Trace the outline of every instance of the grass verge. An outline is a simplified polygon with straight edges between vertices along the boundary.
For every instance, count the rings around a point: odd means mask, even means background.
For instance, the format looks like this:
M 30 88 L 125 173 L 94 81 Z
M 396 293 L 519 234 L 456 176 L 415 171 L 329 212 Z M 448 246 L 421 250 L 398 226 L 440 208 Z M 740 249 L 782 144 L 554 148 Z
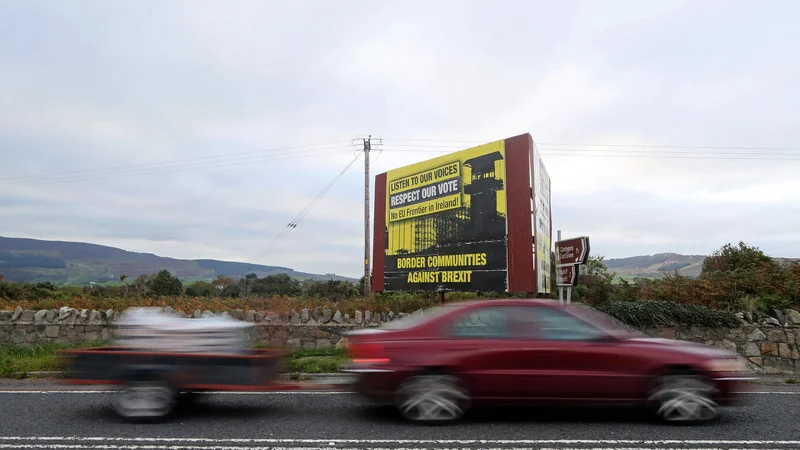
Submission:
M 15 377 L 26 377 L 28 373 L 35 372 L 60 371 L 65 368 L 65 360 L 57 356 L 60 351 L 73 348 L 84 348 L 88 347 L 106 345 L 105 343 L 87 343 L 79 346 L 72 345 L 42 344 L 31 346 L 25 346 L 6 344 L 0 344 L 0 377 L 4 378 Z
M 290 373 L 301 374 L 338 373 L 342 367 L 348 360 L 347 352 L 343 349 L 330 348 L 328 349 L 306 350 L 299 350 L 291 352 L 287 357 L 284 363 L 285 369 Z
M 0 344 L 0 378 L 28 378 L 32 372 L 41 372 L 60 371 L 65 369 L 66 360 L 57 356 L 60 351 L 69 349 L 105 346 L 109 343 L 101 342 L 97 343 L 88 343 L 78 346 L 47 344 L 28 346 Z M 305 374 L 336 373 L 347 361 L 347 354 L 345 349 L 328 348 L 312 350 L 300 349 L 290 352 L 286 357 L 283 363 L 285 370 L 298 376 Z

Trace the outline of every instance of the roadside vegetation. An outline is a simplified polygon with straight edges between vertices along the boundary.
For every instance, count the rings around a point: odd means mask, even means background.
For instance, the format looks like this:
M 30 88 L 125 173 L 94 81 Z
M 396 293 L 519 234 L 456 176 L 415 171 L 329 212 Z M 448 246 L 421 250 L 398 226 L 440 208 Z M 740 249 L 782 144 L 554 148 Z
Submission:
M 633 326 L 656 326 L 673 323 L 714 326 L 735 322 L 732 313 L 741 313 L 754 318 L 771 315 L 788 308 L 797 308 L 800 304 L 800 264 L 773 260 L 759 249 L 741 242 L 737 245 L 727 244 L 705 259 L 699 278 L 689 278 L 674 272 L 659 278 L 619 278 L 604 265 L 602 256 L 592 256 L 581 270 L 580 283 L 573 289 L 573 300 L 596 307 Z M 60 287 L 50 283 L 26 284 L 0 281 L 0 309 L 55 309 L 65 306 L 81 309 L 121 311 L 133 306 L 167 306 L 191 314 L 197 310 L 225 311 L 248 310 L 283 312 L 294 310 L 326 308 L 352 314 L 357 310 L 363 311 L 407 313 L 439 304 L 437 293 L 385 293 L 362 298 L 363 280 L 358 284 L 338 280 L 324 281 L 301 281 L 284 274 L 259 277 L 252 274 L 238 280 L 221 276 L 212 281 L 195 281 L 186 285 L 167 270 L 151 275 L 142 275 L 132 280 L 122 274 L 119 286 Z M 452 293 L 445 294 L 446 301 L 506 297 L 501 293 Z M 549 296 L 557 299 L 556 289 Z M 555 279 L 554 265 L 551 277 Z
M 59 355 L 61 351 L 69 349 L 108 346 L 109 342 L 95 342 L 76 345 L 40 344 L 31 346 L 0 344 L 0 378 L 23 378 L 35 376 L 37 372 L 57 372 L 66 369 L 67 359 Z M 311 350 L 299 349 L 288 353 L 283 361 L 284 370 L 289 373 L 303 375 L 307 374 L 336 373 L 348 361 L 346 349 L 328 348 Z M 262 346 L 256 342 L 255 347 Z
M 596 308 L 628 325 L 638 328 L 670 327 L 675 326 L 732 327 L 739 323 L 739 317 L 756 320 L 769 316 L 779 317 L 784 309 L 800 307 L 800 263 L 776 262 L 757 248 L 741 243 L 725 245 L 705 260 L 699 278 L 687 278 L 675 272 L 658 279 L 621 279 L 607 269 L 602 257 L 592 256 L 583 268 L 580 282 L 573 290 L 573 300 Z M 119 286 L 61 287 L 48 283 L 27 284 L 4 281 L 0 273 L 0 310 L 12 310 L 18 307 L 31 310 L 56 309 L 65 306 L 81 309 L 121 311 L 132 306 L 168 306 L 191 315 L 196 310 L 226 311 L 249 310 L 280 312 L 303 309 L 328 308 L 351 314 L 357 311 L 408 313 L 437 305 L 440 301 L 435 293 L 389 293 L 363 298 L 363 279 L 360 285 L 339 281 L 300 281 L 285 275 L 275 275 L 262 278 L 252 275 L 236 280 L 222 276 L 210 282 L 195 281 L 186 286 L 166 270 L 153 275 L 143 275 L 131 281 L 122 275 Z M 68 346 L 50 344 L 27 346 L 0 344 L 0 377 L 23 377 L 33 372 L 60 371 L 64 366 L 64 359 L 57 354 Z M 346 352 L 341 349 L 296 350 L 288 354 L 284 362 L 285 370 L 300 379 L 308 374 L 337 372 L 346 361 Z M 507 297 L 501 293 L 446 293 L 446 301 Z M 86 343 L 82 347 L 104 345 L 106 343 Z M 558 298 L 555 290 L 550 297 Z

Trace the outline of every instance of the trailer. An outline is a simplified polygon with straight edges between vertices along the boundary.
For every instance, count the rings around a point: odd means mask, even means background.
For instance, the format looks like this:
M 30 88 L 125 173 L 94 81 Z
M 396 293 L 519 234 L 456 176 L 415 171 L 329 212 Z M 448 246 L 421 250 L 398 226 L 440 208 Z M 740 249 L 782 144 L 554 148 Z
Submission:
M 101 347 L 84 349 L 68 350 L 61 353 L 69 360 L 66 377 L 61 382 L 73 385 L 109 385 L 117 389 L 113 399 L 114 409 L 119 416 L 135 422 L 157 422 L 169 416 L 179 404 L 193 401 L 198 394 L 210 392 L 251 392 L 317 390 L 337 390 L 345 388 L 349 381 L 346 377 L 328 383 L 281 382 L 281 360 L 286 351 L 279 349 L 248 349 L 235 354 L 186 353 L 180 352 L 144 351 L 123 347 Z
M 281 364 L 285 349 L 252 349 L 247 331 L 253 324 L 224 316 L 193 319 L 177 317 L 158 308 L 131 308 L 123 313 L 115 324 L 115 346 L 69 350 L 61 353 L 67 358 L 67 376 L 63 381 L 68 384 L 95 385 L 110 385 L 119 390 L 112 401 L 118 416 L 137 421 L 156 421 L 170 415 L 179 404 L 190 402 L 200 393 L 215 391 L 233 391 L 246 392 L 336 388 L 338 384 L 281 383 Z

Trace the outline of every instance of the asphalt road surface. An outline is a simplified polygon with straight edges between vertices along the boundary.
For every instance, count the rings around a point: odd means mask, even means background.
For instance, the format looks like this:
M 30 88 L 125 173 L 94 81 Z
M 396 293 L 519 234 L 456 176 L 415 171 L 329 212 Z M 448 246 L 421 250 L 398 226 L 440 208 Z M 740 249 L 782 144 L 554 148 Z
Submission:
M 195 405 L 180 411 L 165 424 L 129 424 L 116 417 L 110 405 L 112 393 L 97 387 L 78 389 L 41 382 L 27 383 L 0 383 L 0 449 L 49 449 L 189 450 L 316 449 L 630 449 L 780 449 L 800 448 L 800 390 L 789 386 L 759 386 L 749 394 L 745 405 L 725 409 L 713 423 L 697 426 L 665 425 L 652 420 L 640 411 L 627 409 L 496 409 L 473 411 L 459 424 L 439 426 L 420 426 L 406 423 L 391 409 L 375 407 L 348 393 L 248 393 L 204 395 Z

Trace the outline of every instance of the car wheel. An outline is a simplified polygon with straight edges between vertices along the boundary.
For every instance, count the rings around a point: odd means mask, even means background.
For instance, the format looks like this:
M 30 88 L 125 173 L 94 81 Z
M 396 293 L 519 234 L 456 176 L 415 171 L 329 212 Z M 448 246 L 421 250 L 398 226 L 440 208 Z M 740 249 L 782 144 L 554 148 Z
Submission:
M 649 400 L 659 418 L 667 422 L 704 422 L 716 418 L 718 405 L 713 401 L 712 396 L 715 390 L 711 384 L 700 376 L 687 374 L 683 375 L 668 375 L 658 379 Z
M 121 391 L 117 393 L 114 402 L 114 406 L 117 413 L 126 419 L 144 421 L 161 419 L 173 412 L 177 402 L 177 393 L 167 383 L 157 380 L 130 381 Z
M 460 419 L 466 411 L 470 402 L 469 396 L 465 387 L 458 378 L 452 375 L 440 374 L 427 374 L 413 377 L 402 384 L 397 393 L 397 407 L 404 417 L 413 422 L 450 422 Z

